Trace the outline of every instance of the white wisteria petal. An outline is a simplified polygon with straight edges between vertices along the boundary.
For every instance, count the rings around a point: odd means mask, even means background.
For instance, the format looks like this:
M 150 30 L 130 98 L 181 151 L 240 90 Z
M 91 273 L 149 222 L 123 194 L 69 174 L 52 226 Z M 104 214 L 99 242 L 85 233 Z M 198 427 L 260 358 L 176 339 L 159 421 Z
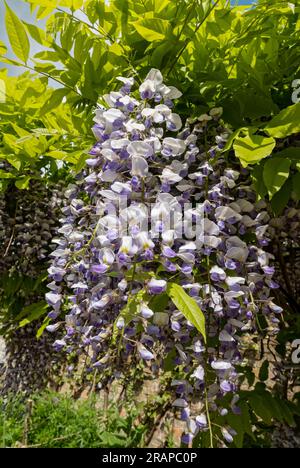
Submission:
M 219 335 L 219 338 L 221 342 L 233 342 L 236 340 L 227 332 L 229 331 L 223 330 L 222 330 Z
M 226 284 L 230 287 L 232 287 L 238 284 L 243 285 L 246 283 L 246 279 L 243 277 L 227 277 L 226 280 Z
M 100 191 L 100 195 L 109 200 L 114 201 L 118 200 L 119 199 L 119 195 L 113 191 L 108 189 L 106 190 L 102 190 Z
M 245 249 L 237 247 L 233 247 L 229 249 L 226 254 L 226 257 L 233 260 L 236 260 L 243 264 L 246 262 L 249 255 L 249 251 L 248 248 Z
M 153 149 L 151 145 L 147 143 L 140 141 L 135 141 L 131 143 L 130 143 L 127 148 L 128 153 L 132 156 L 140 156 L 146 158 L 147 158 L 153 155 Z
M 183 252 L 185 253 L 178 253 L 178 257 L 186 263 L 189 264 L 194 264 L 195 259 L 195 255 L 193 253 L 187 252 Z
M 134 241 L 132 237 L 130 236 L 123 236 L 122 238 L 122 242 L 120 247 L 119 252 L 123 253 L 127 255 L 132 256 L 136 254 L 138 250 L 138 248 L 134 243 Z
M 106 171 L 101 172 L 99 178 L 104 182 L 114 182 L 118 176 L 118 175 L 116 172 L 109 169 L 105 170 Z
M 194 187 L 194 185 L 190 184 L 184 180 L 183 180 L 179 182 L 176 187 L 178 191 L 183 192 L 185 192 L 193 189 Z
M 138 131 L 142 131 L 141 132 L 145 131 L 145 125 L 142 123 L 140 123 L 133 119 L 127 120 L 124 124 L 125 127 L 128 132 Z
M 111 189 L 115 192 L 119 194 L 129 194 L 132 190 L 131 186 L 129 182 L 124 183 L 122 182 L 116 181 L 111 185 Z
M 186 149 L 186 145 L 184 141 L 182 140 L 170 137 L 168 137 L 163 140 L 163 147 L 169 149 L 172 155 L 174 156 L 178 156 L 182 154 L 183 154 Z
M 148 74 L 147 73 L 146 80 L 152 81 L 156 86 L 157 86 L 163 83 L 163 77 L 161 71 L 157 69 L 153 68 L 153 70 L 152 68 Z
M 211 363 L 211 367 L 216 370 L 228 370 L 232 368 L 232 364 L 229 362 L 218 360 L 220 361 L 214 361 Z
M 123 120 L 122 121 L 126 119 L 125 114 L 118 109 L 112 108 L 104 112 L 103 113 L 103 117 L 107 123 L 113 125 L 115 121 L 119 120 Z
M 197 246 L 195 242 L 191 241 L 190 242 L 186 242 L 184 245 L 180 246 L 179 251 L 180 252 L 191 251 L 191 250 L 193 251 L 197 249 Z
M 237 222 L 241 220 L 242 218 L 242 216 L 229 207 L 221 206 L 216 209 L 216 218 L 222 221 L 228 221 Z
M 168 183 L 173 184 L 182 180 L 182 177 L 177 173 L 169 166 L 164 169 L 163 170 L 162 175 L 159 177 L 163 180 Z
M 134 85 L 135 81 L 133 77 L 128 78 L 126 77 L 119 76 L 117 77 L 116 78 L 116 79 L 126 85 L 129 85 L 131 87 Z
M 174 99 L 178 99 L 182 96 L 182 92 L 179 91 L 176 87 L 172 86 L 168 86 L 168 90 L 164 96 L 169 99 L 173 100 Z
M 111 146 L 112 148 L 117 150 L 125 148 L 130 144 L 130 140 L 126 138 L 119 138 L 121 139 L 117 139 L 111 140 Z
M 160 105 L 155 106 L 155 111 L 159 112 L 165 115 L 166 116 L 170 116 L 172 113 L 171 109 L 167 106 L 163 104 L 158 104 Z
M 215 266 L 211 268 L 210 273 L 213 276 L 219 277 L 220 280 L 225 280 L 227 276 L 225 271 L 221 268 L 217 266 Z
M 171 115 L 167 117 L 167 120 L 170 125 L 168 126 L 169 130 L 174 131 L 179 131 L 182 126 L 182 121 L 179 115 L 174 113 L 171 114 Z
M 136 241 L 141 248 L 145 250 L 148 249 L 152 249 L 156 246 L 150 238 L 148 233 L 144 231 L 139 233 L 135 236 Z
M 203 241 L 206 246 L 214 249 L 218 248 L 222 241 L 221 239 L 215 236 L 204 236 Z M 199 240 L 201 240 L 200 238 Z
M 172 406 L 181 408 L 185 408 L 188 407 L 188 404 L 186 400 L 182 399 L 179 398 L 174 401 L 173 400 Z
M 104 158 L 110 161 L 117 160 L 118 158 L 118 156 L 113 150 L 109 149 L 102 149 L 101 153 Z
M 250 216 L 246 215 L 243 216 L 241 221 L 243 225 L 247 227 L 247 228 L 252 227 L 257 225 L 257 221 L 252 219 Z
M 153 136 L 149 138 L 146 138 L 144 141 L 152 147 L 155 153 L 159 152 L 161 149 L 162 145 L 158 137 L 157 136 Z
M 210 236 L 219 236 L 220 232 L 220 228 L 217 225 L 217 224 L 207 218 L 204 218 L 203 221 L 203 227 L 204 233 Z
M 225 299 L 227 303 L 229 303 L 233 300 L 237 299 L 244 296 L 246 294 L 242 291 L 229 291 L 224 294 L 224 299 Z
M 155 94 L 156 90 L 156 83 L 151 80 L 147 79 L 140 85 L 139 90 L 140 93 L 142 97 L 151 98 Z
M 175 236 L 175 231 L 173 230 L 167 230 L 162 233 L 162 237 L 163 243 L 168 245 L 171 246 L 173 245 Z
M 245 213 L 251 213 L 255 208 L 253 204 L 248 201 L 244 199 L 240 199 L 235 202 L 240 206 L 241 211 Z
M 132 157 L 132 165 L 131 174 L 132 176 L 145 177 L 148 175 L 149 169 L 148 163 L 144 157 L 138 156 L 136 155 Z
M 204 379 L 205 373 L 204 369 L 200 364 L 194 371 L 191 376 L 192 377 L 196 378 L 198 380 L 203 381 Z

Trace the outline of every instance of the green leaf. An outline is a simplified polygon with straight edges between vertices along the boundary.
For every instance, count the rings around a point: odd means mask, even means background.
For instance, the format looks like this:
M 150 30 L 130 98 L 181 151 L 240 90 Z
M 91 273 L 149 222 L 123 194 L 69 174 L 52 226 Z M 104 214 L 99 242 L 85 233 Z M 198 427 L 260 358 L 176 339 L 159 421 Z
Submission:
M 291 162 L 289 159 L 275 158 L 270 158 L 264 166 L 263 176 L 266 187 L 267 187 L 270 199 L 272 199 L 275 194 L 280 190 L 285 183 L 289 176 L 291 164 Z
M 266 392 L 263 398 L 264 398 L 264 402 L 272 414 L 274 419 L 275 419 L 280 422 L 283 423 L 285 422 L 285 418 L 284 413 L 287 414 L 288 412 L 285 407 L 285 404 L 283 408 L 279 403 L 279 399 L 275 397 L 274 397 L 268 392 Z
M 23 23 L 26 27 L 30 35 L 34 40 L 40 44 L 45 46 L 49 46 L 51 44 L 47 41 L 45 31 L 37 26 L 33 24 L 28 23 L 24 21 L 23 22 Z
M 168 305 L 169 301 L 169 296 L 165 293 L 166 294 L 162 294 L 154 296 L 153 297 L 150 301 L 149 304 L 149 308 L 155 312 L 164 312 L 166 309 Z
M 196 302 L 192 297 L 190 297 L 180 285 L 175 283 L 169 283 L 167 289 L 167 293 L 179 311 L 183 314 L 186 319 L 194 325 L 197 330 L 201 333 L 203 337 L 206 343 L 205 316 Z
M 294 175 L 292 179 L 293 185 L 293 191 L 297 199 L 297 201 L 300 201 L 300 173 L 298 173 Z
M 12 155 L 8 155 L 7 154 L 6 159 L 13 167 L 19 171 L 21 167 L 22 163 L 21 159 L 19 157 Z
M 0 42 L 0 55 L 2 55 L 6 54 L 7 50 L 7 48 L 5 44 L 1 41 Z
M 30 132 L 22 128 L 15 123 L 13 122 L 11 122 L 11 124 L 13 128 L 16 133 L 20 138 L 23 137 L 30 135 Z
M 137 32 L 148 42 L 163 40 L 166 36 L 169 27 L 169 23 L 168 21 L 156 18 L 150 18 L 146 19 L 142 19 L 138 21 L 132 23 Z
M 51 95 L 42 107 L 40 111 L 40 115 L 42 116 L 57 108 L 62 102 L 63 99 L 68 93 L 70 91 L 64 88 L 60 88 L 53 91 Z
M 293 184 L 291 179 L 288 179 L 279 192 L 276 193 L 273 197 L 271 202 L 271 206 L 274 213 L 277 216 L 281 214 L 287 205 L 290 199 L 292 192 L 293 188 Z
M 40 6 L 38 10 L 37 11 L 36 16 L 38 20 L 41 20 L 45 18 L 52 13 L 53 9 L 54 8 L 48 7 L 48 8 L 44 6 Z
M 31 178 L 30 176 L 22 176 L 22 177 L 17 180 L 16 180 L 15 184 L 18 189 L 23 190 L 28 189 Z
M 277 138 L 284 138 L 295 133 L 300 132 L 300 102 L 284 109 L 277 115 L 266 125 L 265 130 L 270 136 Z
M 87 153 L 82 153 L 79 158 L 75 166 L 74 170 L 77 175 L 85 166 L 86 162 L 86 160 L 88 157 Z
M 290 406 L 289 405 L 290 402 L 286 401 L 283 400 L 278 398 L 276 401 L 278 406 L 280 407 L 282 416 L 286 422 L 290 427 L 295 427 L 295 422 L 293 414 Z
M 0 192 L 5 192 L 7 189 L 9 185 L 9 181 L 6 179 L 0 179 Z
M 69 153 L 65 151 L 57 150 L 53 150 L 51 151 L 46 153 L 45 156 L 55 159 L 68 162 L 75 164 L 77 163 L 76 152 L 74 153 Z
M 3 136 L 3 142 L 5 146 L 6 147 L 10 150 L 11 150 L 15 153 L 17 153 L 19 149 L 18 147 L 17 140 L 16 136 L 12 134 L 6 133 Z
M 6 57 L 1 57 L 1 63 L 4 63 L 15 66 L 23 66 L 23 64 L 22 63 L 15 60 L 10 59 Z
M 290 147 L 286 148 L 281 151 L 275 153 L 274 156 L 283 158 L 287 158 L 294 161 L 300 161 L 300 147 Z
M 222 152 L 226 152 L 230 150 L 236 138 L 238 137 L 242 130 L 246 130 L 245 128 L 242 128 L 238 129 L 232 133 L 230 135 Z
M 48 8 L 52 8 L 52 9 L 56 8 L 57 4 L 58 4 L 57 0 L 30 0 L 30 3 L 40 6 Z
M 259 135 L 250 135 L 250 134 L 245 137 L 240 137 L 236 139 L 233 145 L 237 158 L 239 158 L 243 166 L 246 167 L 250 164 L 254 164 L 259 162 L 265 158 L 271 155 L 276 143 L 274 139 L 266 137 Z
M 36 336 L 38 340 L 42 335 L 44 332 L 46 328 L 50 323 L 51 322 L 50 318 L 47 317 L 44 321 L 40 328 L 38 330 Z
M 263 173 L 264 166 L 262 164 L 260 165 L 256 165 L 253 170 L 251 174 L 254 187 L 259 200 L 264 198 L 268 193 L 267 187 L 266 186 L 264 182 Z
M 245 433 L 246 433 L 255 440 L 255 438 L 253 434 L 253 430 L 251 422 L 251 418 L 249 412 L 249 407 L 247 402 L 246 401 L 242 401 L 238 403 L 237 403 L 241 410 L 241 415 L 239 415 L 243 422 L 243 428 Z
M 29 57 L 30 46 L 26 31 L 24 26 L 19 19 L 5 2 L 6 8 L 6 14 L 5 18 L 6 24 L 6 28 L 9 40 L 11 46 L 13 51 L 19 59 L 26 63 Z
M 257 416 L 262 419 L 262 420 L 265 424 L 270 425 L 272 424 L 272 418 L 273 420 L 272 414 L 269 409 L 264 403 L 264 400 L 263 395 L 259 395 L 253 392 L 249 395 L 249 404 Z
M 170 60 L 172 56 L 174 57 L 178 50 L 178 44 L 173 40 L 168 40 L 164 41 L 156 47 L 155 47 L 151 56 L 150 61 L 151 66 L 160 69 L 165 62 L 166 60 Z
M 175 365 L 176 351 L 175 346 L 167 355 L 165 359 L 164 358 L 164 362 L 163 366 L 165 371 L 168 372 L 174 370 Z
M 18 320 L 22 317 L 26 317 L 19 323 L 19 327 L 23 327 L 32 322 L 38 319 L 45 314 L 48 308 L 48 304 L 43 301 L 37 303 L 35 303 L 25 307 L 19 315 Z
M 136 317 L 139 312 L 141 302 L 148 302 L 148 296 L 145 290 L 143 289 L 133 296 L 128 299 L 127 303 L 120 313 L 114 324 L 113 331 L 112 343 L 116 344 L 116 341 L 119 331 L 117 327 L 117 323 L 120 318 L 124 318 L 125 327 Z
M 269 363 L 268 361 L 264 361 L 260 369 L 259 376 L 259 380 L 263 382 L 267 381 L 269 376 Z
M 0 179 L 14 179 L 15 177 L 15 175 L 11 173 L 1 170 L 0 171 Z

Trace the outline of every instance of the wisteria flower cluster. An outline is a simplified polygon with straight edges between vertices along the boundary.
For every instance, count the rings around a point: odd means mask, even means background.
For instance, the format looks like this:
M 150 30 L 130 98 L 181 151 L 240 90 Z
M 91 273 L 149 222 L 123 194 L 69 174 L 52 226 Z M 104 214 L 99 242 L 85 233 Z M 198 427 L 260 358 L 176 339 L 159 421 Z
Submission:
M 249 174 L 225 156 L 226 143 L 231 132 L 221 125 L 222 108 L 214 108 L 207 114 L 188 120 L 184 126 L 179 115 L 174 112 L 174 101 L 182 95 L 176 88 L 164 84 L 161 71 L 151 70 L 137 92 L 132 78 L 119 78 L 122 88 L 103 97 L 107 107 L 97 111 L 93 130 L 97 141 L 86 162 L 86 168 L 77 182 L 69 186 L 66 192 L 68 202 L 64 208 L 60 236 L 53 240 L 57 245 L 49 272 L 51 280 L 47 300 L 52 308 L 50 316 L 54 321 L 48 328 L 51 333 L 65 325 L 65 335 L 54 343 L 55 349 L 84 355 L 88 373 L 98 371 L 100 376 L 110 371 L 113 379 L 125 372 L 126 363 L 144 362 L 155 374 L 162 372 L 167 361 L 172 363 L 174 377 L 171 385 L 174 395 L 173 406 L 188 425 L 182 441 L 188 444 L 202 431 L 210 431 L 212 441 L 212 413 L 225 418 L 220 435 L 230 444 L 235 433 L 225 422 L 229 410 L 239 414 L 238 400 L 239 374 L 237 368 L 243 361 L 243 336 L 256 331 L 258 315 L 263 313 L 276 328 L 281 310 L 273 301 L 272 290 L 278 286 L 273 279 L 272 255 L 265 251 L 269 218 L 264 202 L 257 202 L 250 185 Z M 185 313 L 186 300 L 172 302 L 168 293 L 170 283 L 179 285 L 193 300 L 205 316 L 207 344 L 205 337 Z M 195 415 L 191 408 L 194 400 L 203 401 L 203 409 Z
M 49 380 L 58 375 L 63 361 L 56 362 L 51 337 L 44 335 L 37 341 L 36 335 L 41 323 L 41 319 L 18 329 L 20 321 L 25 318 L 24 311 L 28 310 L 28 319 L 32 313 L 36 304 L 42 304 L 44 300 L 44 286 L 41 280 L 45 275 L 45 270 L 49 264 L 49 255 L 54 248 L 50 241 L 56 234 L 61 203 L 61 186 L 34 180 L 30 184 L 28 190 L 19 190 L 12 184 L 0 196 L 0 310 L 2 318 L 1 325 L 1 333 L 5 335 L 5 365 L 1 371 L 4 375 L 1 379 L 1 393 L 18 392 L 30 393 L 46 387 Z M 7 173 L 13 168 L 5 162 L 0 165 Z
M 51 239 L 56 235 L 59 213 L 61 202 L 60 187 L 46 187 L 43 183 L 34 181 L 30 186 L 28 190 L 19 190 L 14 187 L 8 188 L 7 192 L 1 194 L 0 201 L 0 274 L 11 274 L 15 273 L 36 278 L 40 275 L 44 267 L 42 262 L 48 259 L 48 255 L 54 249 L 51 245 Z

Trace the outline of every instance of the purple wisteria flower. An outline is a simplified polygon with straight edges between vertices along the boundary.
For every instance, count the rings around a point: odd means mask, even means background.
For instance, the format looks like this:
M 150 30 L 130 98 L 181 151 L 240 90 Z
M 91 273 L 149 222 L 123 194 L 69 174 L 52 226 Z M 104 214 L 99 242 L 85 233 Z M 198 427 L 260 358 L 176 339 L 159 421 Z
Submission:
M 175 87 L 164 85 L 161 71 L 151 70 L 137 90 L 133 78 L 118 78 L 122 87 L 103 98 L 108 107 L 96 111 L 94 133 L 97 142 L 91 151 L 85 167 L 74 183 L 67 188 L 57 246 L 49 272 L 51 280 L 46 298 L 52 309 L 49 316 L 65 323 L 67 332 L 54 346 L 85 357 L 88 372 L 98 371 L 113 379 L 117 368 L 125 373 L 137 359 L 158 375 L 167 367 L 173 368 L 173 407 L 188 425 L 182 442 L 190 444 L 199 431 L 208 429 L 208 410 L 224 417 L 230 411 L 237 411 L 236 401 L 224 409 L 223 397 L 237 392 L 240 380 L 235 366 L 243 362 L 242 334 L 256 329 L 256 315 L 261 311 L 272 322 L 282 310 L 275 303 L 271 292 L 276 286 L 273 276 L 272 256 L 263 250 L 268 241 L 268 225 L 270 218 L 264 204 L 255 201 L 248 173 L 240 170 L 238 162 L 230 165 L 222 151 L 230 134 L 220 120 L 222 109 L 216 108 L 196 119 L 189 119 L 184 125 L 179 115 L 173 112 L 175 102 L 182 95 Z M 168 295 L 170 281 L 179 284 L 199 306 L 206 317 L 208 345 L 187 314 L 188 304 L 180 297 L 176 306 Z M 191 403 L 195 395 L 206 404 L 204 412 L 193 414 Z M 229 444 L 233 440 L 234 432 L 224 424 L 222 436 Z M 53 333 L 56 328 L 51 324 L 49 330 Z

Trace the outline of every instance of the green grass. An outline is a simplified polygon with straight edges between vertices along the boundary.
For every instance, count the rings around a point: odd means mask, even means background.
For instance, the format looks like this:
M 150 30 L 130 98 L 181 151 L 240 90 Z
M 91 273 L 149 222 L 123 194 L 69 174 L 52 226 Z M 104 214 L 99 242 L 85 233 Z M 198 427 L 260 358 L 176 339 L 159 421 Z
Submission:
M 112 405 L 104 412 L 96 398 L 91 398 L 87 400 L 75 400 L 68 396 L 50 393 L 33 396 L 32 413 L 30 417 L 28 430 L 26 430 L 26 422 L 28 410 L 28 403 L 19 397 L 9 398 L 4 401 L 0 399 L 0 447 L 15 447 L 27 441 L 26 445 L 47 448 L 96 448 L 119 447 L 136 447 L 142 445 L 144 435 L 146 430 L 145 426 L 139 425 L 137 421 L 138 410 L 133 408 L 126 410 L 126 416 L 120 416 L 118 409 Z

